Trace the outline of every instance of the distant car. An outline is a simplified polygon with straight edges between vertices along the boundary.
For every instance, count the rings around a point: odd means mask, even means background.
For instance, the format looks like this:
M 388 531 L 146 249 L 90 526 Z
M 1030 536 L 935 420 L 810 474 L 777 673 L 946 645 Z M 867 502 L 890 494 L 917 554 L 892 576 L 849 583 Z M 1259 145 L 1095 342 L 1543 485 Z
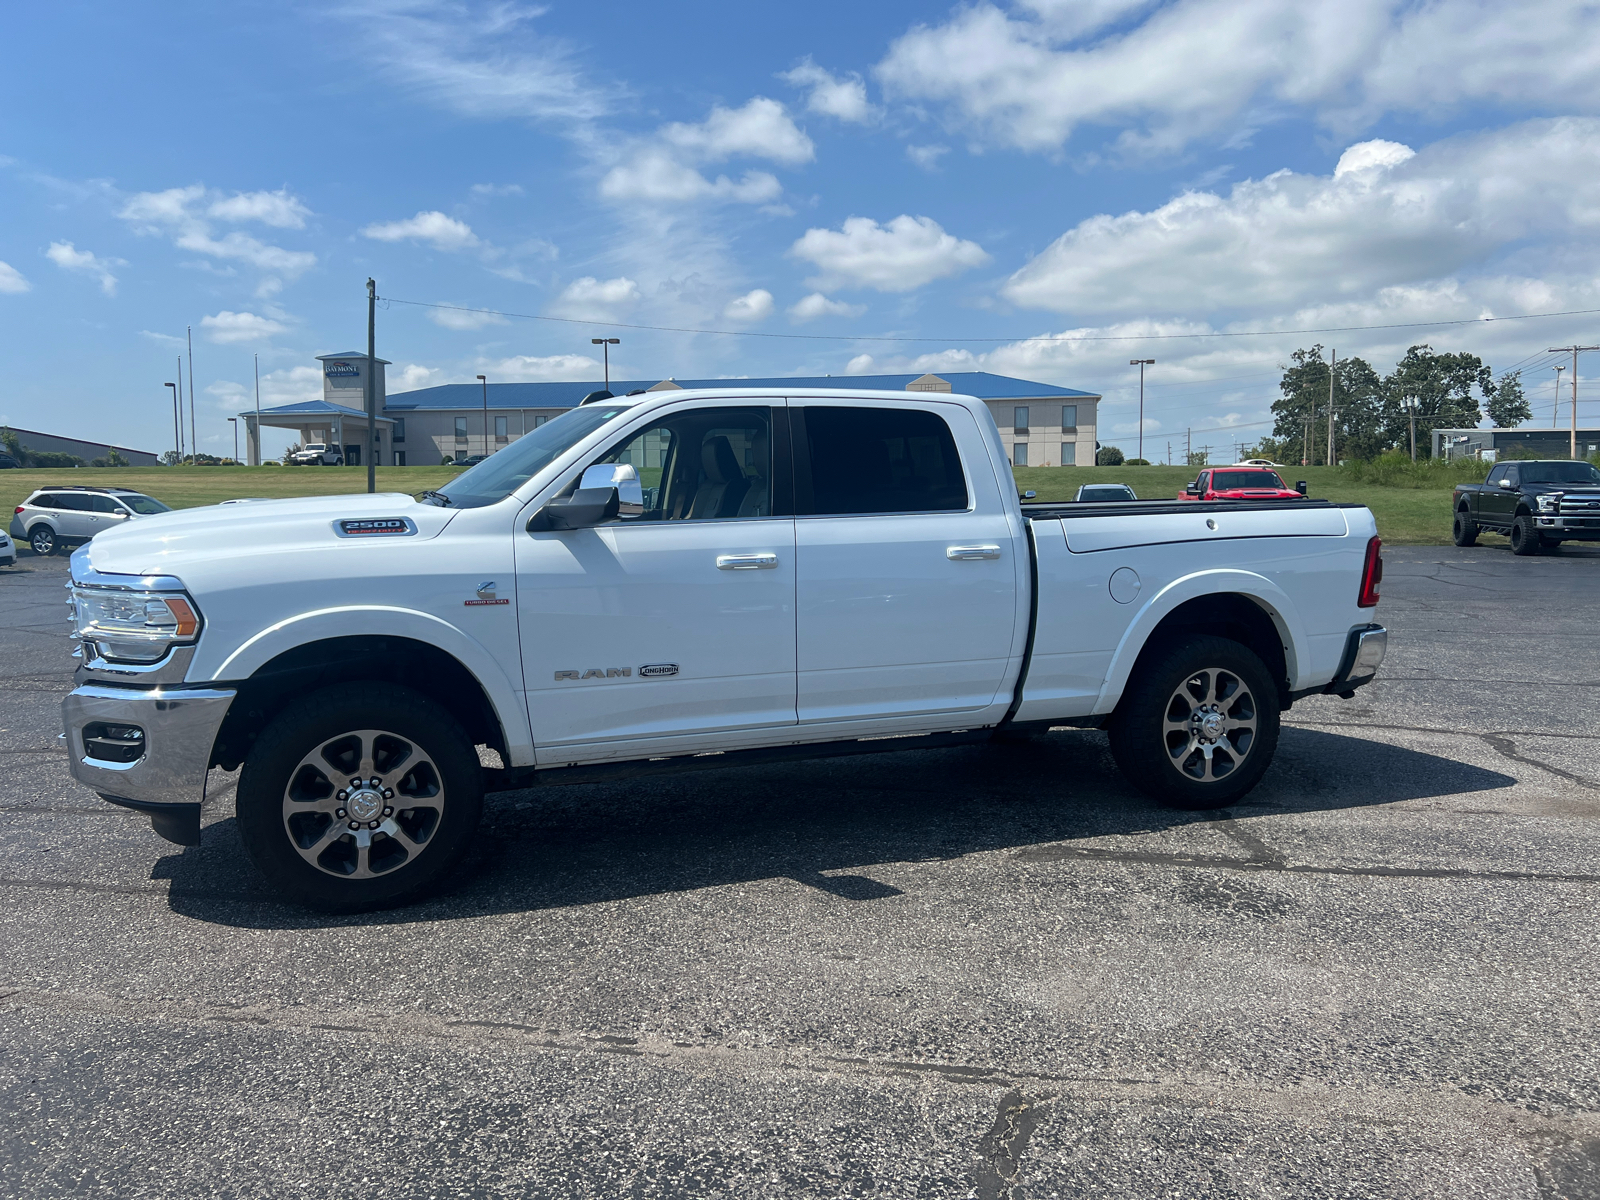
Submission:
M 16 469 L 20 467 L 20 463 L 14 457 L 9 454 L 4 452 L 0 452 L 0 469 Z
M 1080 486 L 1074 499 L 1078 502 L 1113 502 L 1136 501 L 1138 497 L 1130 486 L 1123 484 L 1090 484 Z
M 458 461 L 453 465 L 467 467 L 474 466 L 486 460 L 488 455 L 483 454 L 475 454 Z
M 171 511 L 167 506 L 148 496 L 130 489 L 76 486 L 38 488 L 21 504 L 16 507 L 9 529 L 11 537 L 29 544 L 36 555 L 50 555 L 59 546 L 87 542 L 100 532 L 135 519 Z
M 1296 489 L 1290 489 L 1276 471 L 1257 467 L 1228 467 L 1201 471 L 1195 480 L 1177 498 L 1181 500 L 1237 500 L 1248 501 L 1297 500 L 1305 498 L 1304 485 L 1299 483 Z
M 1285 467 L 1285 464 L 1281 464 L 1268 459 L 1255 458 L 1244 460 L 1233 465 L 1242 466 L 1272 468 L 1281 469 Z
M 7 567 L 14 566 L 16 561 L 16 549 L 15 544 L 6 533 L 0 532 L 0 567 Z
M 291 462 L 297 465 L 343 465 L 343 455 L 338 447 L 322 443 L 311 443 L 290 456 Z

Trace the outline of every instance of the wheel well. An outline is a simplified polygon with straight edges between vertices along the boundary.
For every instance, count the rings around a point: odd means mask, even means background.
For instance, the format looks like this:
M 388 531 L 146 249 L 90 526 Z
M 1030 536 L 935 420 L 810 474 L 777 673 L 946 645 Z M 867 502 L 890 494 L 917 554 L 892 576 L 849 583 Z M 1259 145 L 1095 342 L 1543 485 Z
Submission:
M 1194 598 L 1181 604 L 1161 620 L 1146 640 L 1134 667 L 1137 673 L 1145 658 L 1160 646 L 1187 634 L 1206 634 L 1224 637 L 1240 642 L 1259 656 L 1278 685 L 1280 705 L 1287 710 L 1290 703 L 1287 657 L 1282 637 L 1272 617 L 1259 602 L 1248 596 L 1236 593 L 1217 593 Z
M 409 638 L 375 635 L 329 639 L 301 645 L 270 660 L 240 685 L 212 750 L 211 765 L 233 770 L 244 760 L 254 739 L 288 704 L 332 684 L 356 681 L 390 684 L 414 688 L 445 706 L 462 725 L 474 744 L 489 745 L 508 763 L 507 744 L 497 714 L 477 678 L 454 657 L 435 646 Z

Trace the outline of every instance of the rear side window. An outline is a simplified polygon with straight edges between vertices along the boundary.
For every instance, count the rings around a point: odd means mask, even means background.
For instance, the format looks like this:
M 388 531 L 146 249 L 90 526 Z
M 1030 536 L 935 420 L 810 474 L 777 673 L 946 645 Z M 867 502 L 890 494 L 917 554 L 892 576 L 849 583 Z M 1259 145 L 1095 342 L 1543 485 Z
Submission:
M 933 412 L 916 409 L 809 406 L 790 410 L 802 416 L 810 467 L 808 481 L 798 481 L 798 511 L 805 516 L 966 510 L 969 500 L 960 459 L 949 424 Z
M 29 505 L 37 508 L 54 509 L 59 507 L 57 495 L 51 494 L 40 494 L 25 502 Z
M 91 497 L 79 494 L 60 494 L 55 497 L 54 508 L 76 511 L 93 511 Z

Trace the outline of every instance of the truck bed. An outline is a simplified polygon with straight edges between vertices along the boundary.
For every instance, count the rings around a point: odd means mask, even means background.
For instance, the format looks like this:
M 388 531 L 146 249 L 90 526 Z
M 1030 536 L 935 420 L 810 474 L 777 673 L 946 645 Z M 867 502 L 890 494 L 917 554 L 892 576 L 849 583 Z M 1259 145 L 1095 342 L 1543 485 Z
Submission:
M 1111 502 L 1023 502 L 1021 508 L 1024 516 L 1033 519 L 1064 519 L 1112 516 L 1135 516 L 1277 510 L 1303 511 L 1308 508 L 1364 508 L 1361 504 L 1318 499 L 1250 501 L 1205 501 L 1172 499 Z

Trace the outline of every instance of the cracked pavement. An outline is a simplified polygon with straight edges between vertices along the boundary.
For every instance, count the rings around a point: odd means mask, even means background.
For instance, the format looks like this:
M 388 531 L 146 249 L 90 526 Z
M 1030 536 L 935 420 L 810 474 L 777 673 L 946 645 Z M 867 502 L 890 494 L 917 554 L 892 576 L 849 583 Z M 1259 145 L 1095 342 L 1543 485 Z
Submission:
M 1381 681 L 1348 700 L 1301 701 L 1287 716 L 1278 761 L 1248 802 L 1216 815 L 1154 808 L 1120 781 L 1099 733 L 1059 731 L 1032 741 L 495 794 L 464 876 L 446 896 L 394 913 L 330 919 L 276 904 L 242 858 L 231 810 L 231 778 L 217 773 L 202 846 L 180 850 L 70 781 L 55 735 L 71 669 L 60 595 L 66 560 L 22 557 L 0 588 L 0 1194 L 11 1196 L 1058 1197 L 1062 1196 L 1600 1198 L 1600 1049 L 1596 1049 L 1600 780 L 1600 551 L 1515 560 L 1495 538 L 1476 548 L 1389 548 L 1381 619 L 1393 634 Z

